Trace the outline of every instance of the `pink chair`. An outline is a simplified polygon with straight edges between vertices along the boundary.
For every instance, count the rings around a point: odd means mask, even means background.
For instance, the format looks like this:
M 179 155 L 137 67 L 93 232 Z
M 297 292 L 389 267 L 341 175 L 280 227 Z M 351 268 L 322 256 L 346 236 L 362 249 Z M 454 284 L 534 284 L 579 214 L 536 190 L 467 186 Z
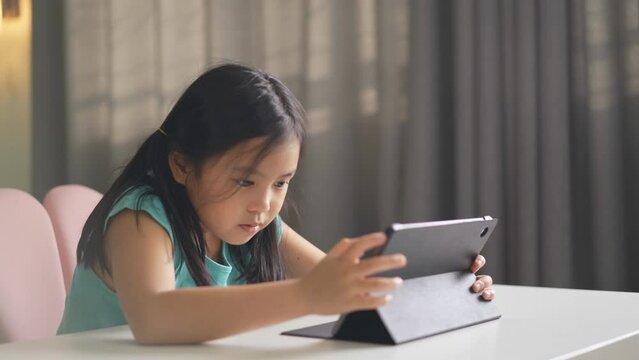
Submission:
M 44 207 L 28 193 L 15 189 L 1 188 L 0 194 L 0 342 L 23 340 L 54 336 L 62 316 L 64 307 L 65 293 L 61 267 L 52 224 Z
M 44 199 L 43 204 L 51 219 L 55 234 L 62 267 L 65 289 L 69 288 L 77 262 L 76 255 L 77 245 L 81 235 L 83 227 L 88 217 L 98 203 L 102 199 L 102 194 L 90 188 L 80 185 L 63 185 L 52 188 L 47 194 Z

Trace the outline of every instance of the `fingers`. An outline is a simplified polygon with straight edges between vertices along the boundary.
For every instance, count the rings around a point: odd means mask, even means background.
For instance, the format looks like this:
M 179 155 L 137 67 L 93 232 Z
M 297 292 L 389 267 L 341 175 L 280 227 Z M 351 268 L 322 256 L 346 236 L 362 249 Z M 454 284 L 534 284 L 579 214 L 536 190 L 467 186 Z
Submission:
M 329 256 L 340 256 L 352 245 L 353 241 L 352 239 L 345 238 L 341 240 L 331 248 L 327 254 Z
M 489 301 L 494 299 L 495 295 L 494 290 L 490 289 L 486 289 L 482 294 L 482 298 L 485 300 Z
M 391 292 L 399 288 L 403 284 L 403 280 L 398 277 L 393 278 L 383 277 L 371 277 L 369 278 L 362 278 L 355 281 L 350 288 L 352 295 L 349 302 L 348 302 L 351 309 L 350 311 L 357 310 L 370 310 L 375 309 L 386 304 L 392 300 L 392 295 L 385 292 Z M 374 295 L 374 293 L 378 293 L 378 295 Z
M 359 293 L 382 292 L 390 291 L 394 290 L 398 288 L 402 285 L 403 281 L 400 277 L 391 278 L 387 278 L 379 277 L 377 278 L 366 278 L 362 279 L 355 285 L 353 290 Z
M 477 293 L 481 293 L 482 299 L 487 300 L 493 300 L 495 296 L 495 292 L 491 287 L 493 284 L 493 280 L 490 276 L 486 275 L 479 275 L 476 280 L 471 287 L 473 292 Z
M 488 288 L 492 286 L 493 284 L 493 280 L 491 276 L 487 275 L 478 275 L 477 278 L 480 281 L 485 284 L 485 287 L 483 288 Z
M 478 275 L 476 279 L 472 286 L 472 290 L 475 292 L 479 292 L 491 287 L 493 284 L 493 280 L 490 276 L 486 275 Z
M 356 302 L 352 304 L 352 309 L 363 310 L 372 310 L 380 307 L 386 304 L 392 300 L 392 296 L 389 294 L 382 296 L 374 296 L 366 294 L 362 294 L 356 298 Z
M 377 256 L 363 260 L 358 264 L 353 274 L 354 276 L 363 277 L 390 270 L 405 267 L 407 261 L 405 256 L 401 254 L 396 254 L 394 255 L 389 255 Z
M 470 268 L 471 272 L 475 273 L 480 269 L 486 264 L 486 259 L 481 255 L 477 255 L 477 256 L 472 264 Z
M 353 240 L 350 247 L 346 250 L 342 256 L 350 260 L 354 260 L 359 258 L 364 255 L 366 251 L 382 245 L 383 245 L 386 240 L 386 234 L 379 232 L 366 235 Z

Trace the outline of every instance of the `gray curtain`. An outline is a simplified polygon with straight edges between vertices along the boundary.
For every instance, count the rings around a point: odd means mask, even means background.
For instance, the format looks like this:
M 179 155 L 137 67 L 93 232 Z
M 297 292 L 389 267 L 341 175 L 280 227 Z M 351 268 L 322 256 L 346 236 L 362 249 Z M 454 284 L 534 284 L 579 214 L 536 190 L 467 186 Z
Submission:
M 639 290 L 639 281 L 633 260 L 639 256 L 637 218 L 639 214 L 639 10 L 639 1 L 559 1 L 555 0 L 523 1 L 415 1 L 411 3 L 411 47 L 409 67 L 409 121 L 405 136 L 407 147 L 402 214 L 406 219 L 463 217 L 489 214 L 500 218 L 500 225 L 484 250 L 490 261 L 487 270 L 500 282 L 535 285 L 627 290 Z
M 327 250 L 338 238 L 382 229 L 391 222 L 432 220 L 490 215 L 501 220 L 484 253 L 490 262 L 486 270 L 500 283 L 639 291 L 639 276 L 632 261 L 639 256 L 637 217 L 639 210 L 639 0 L 544 0 L 306 1 L 284 0 L 252 1 L 172 1 L 168 0 L 112 1 L 66 1 L 67 182 L 79 182 L 104 191 L 113 178 L 115 167 L 123 165 L 144 137 L 155 129 L 186 85 L 209 66 L 230 60 L 260 67 L 283 79 L 304 104 L 310 117 L 308 147 L 292 194 L 302 216 L 286 219 L 320 247 Z

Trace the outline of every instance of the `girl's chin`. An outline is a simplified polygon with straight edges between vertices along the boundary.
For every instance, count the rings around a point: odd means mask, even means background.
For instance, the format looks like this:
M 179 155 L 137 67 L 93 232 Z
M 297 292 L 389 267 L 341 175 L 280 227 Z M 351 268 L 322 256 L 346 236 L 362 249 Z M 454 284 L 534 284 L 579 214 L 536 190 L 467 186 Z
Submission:
M 243 245 L 247 243 L 251 240 L 252 237 L 250 237 L 245 239 L 241 239 L 225 240 L 225 241 L 228 245 L 239 246 Z
M 243 245 L 247 243 L 253 238 L 255 234 L 251 234 L 245 233 L 240 232 L 239 234 L 233 234 L 233 235 L 226 238 L 224 240 L 227 244 L 232 245 L 238 246 Z

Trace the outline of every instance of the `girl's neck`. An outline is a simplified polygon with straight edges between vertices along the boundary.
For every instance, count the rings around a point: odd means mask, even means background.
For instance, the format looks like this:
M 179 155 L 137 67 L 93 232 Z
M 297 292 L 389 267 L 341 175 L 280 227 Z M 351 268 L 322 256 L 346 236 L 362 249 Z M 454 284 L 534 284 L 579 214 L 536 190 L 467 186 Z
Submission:
M 222 255 L 222 241 L 212 236 L 209 232 L 205 232 L 204 235 L 207 247 L 206 251 L 206 255 L 211 259 L 215 261 L 220 264 L 225 264 Z

